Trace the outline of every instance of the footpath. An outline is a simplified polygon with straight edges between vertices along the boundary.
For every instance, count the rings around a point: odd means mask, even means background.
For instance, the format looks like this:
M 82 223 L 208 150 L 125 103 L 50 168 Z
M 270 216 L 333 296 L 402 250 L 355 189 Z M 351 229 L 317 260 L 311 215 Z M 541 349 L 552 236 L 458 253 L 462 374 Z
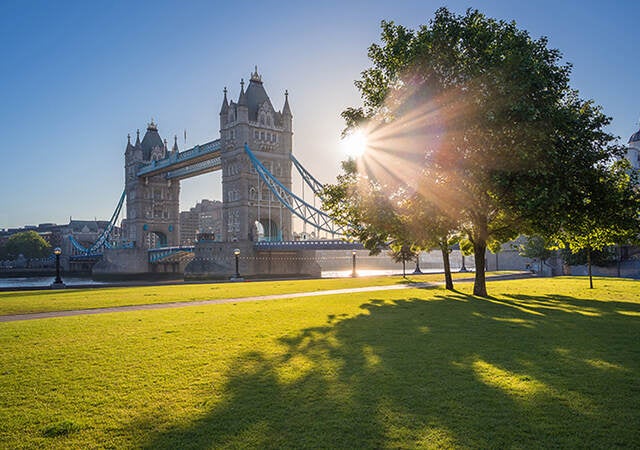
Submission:
M 355 288 L 348 288 L 294 293 L 219 299 L 150 304 L 84 309 L 8 315 L 0 315 L 0 322 L 8 322 L 85 315 L 151 310 L 232 303 L 286 299 L 366 292 L 385 291 L 419 288 L 429 288 L 443 285 L 441 282 L 421 282 L 382 286 L 371 286 Z M 522 278 L 528 278 L 534 275 L 527 273 L 488 276 L 486 280 L 498 280 Z M 456 283 L 473 281 L 473 277 L 454 280 Z

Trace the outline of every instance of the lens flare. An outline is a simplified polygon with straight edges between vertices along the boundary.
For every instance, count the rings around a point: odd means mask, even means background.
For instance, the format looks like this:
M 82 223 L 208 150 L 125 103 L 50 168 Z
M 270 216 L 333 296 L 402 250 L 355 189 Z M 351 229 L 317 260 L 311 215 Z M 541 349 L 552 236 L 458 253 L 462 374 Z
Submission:
M 344 151 L 346 155 L 352 158 L 358 158 L 362 156 L 365 152 L 367 148 L 367 139 L 364 132 L 360 130 L 356 130 L 348 135 L 341 141 Z

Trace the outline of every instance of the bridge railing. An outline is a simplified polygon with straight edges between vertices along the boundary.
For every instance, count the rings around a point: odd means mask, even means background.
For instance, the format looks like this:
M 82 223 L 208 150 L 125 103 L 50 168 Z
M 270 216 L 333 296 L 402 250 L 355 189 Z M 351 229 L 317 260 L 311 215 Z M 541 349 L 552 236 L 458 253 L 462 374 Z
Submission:
M 325 249 L 329 250 L 342 249 L 362 249 L 364 248 L 362 244 L 358 242 L 350 242 L 342 240 L 301 240 L 297 241 L 261 241 L 254 243 L 254 248 L 257 250 L 274 250 L 297 249 L 315 249 L 320 250 Z
M 174 170 L 168 171 L 165 178 L 169 179 L 184 178 L 191 176 L 200 172 L 208 171 L 213 168 L 217 168 L 221 166 L 221 157 L 219 156 L 211 159 L 203 161 Z

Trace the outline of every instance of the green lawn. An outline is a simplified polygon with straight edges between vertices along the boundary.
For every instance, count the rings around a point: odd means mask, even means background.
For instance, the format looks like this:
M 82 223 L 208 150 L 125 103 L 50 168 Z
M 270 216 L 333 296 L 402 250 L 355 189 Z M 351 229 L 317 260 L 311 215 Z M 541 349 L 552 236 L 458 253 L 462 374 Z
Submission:
M 412 282 L 442 282 L 443 274 L 425 274 L 416 276 L 411 275 L 404 279 L 400 276 L 323 279 L 290 280 L 232 283 L 212 283 L 139 287 L 124 287 L 102 288 L 29 291 L 12 291 L 0 292 L 0 315 L 17 314 L 134 305 L 192 301 L 304 292 L 367 286 L 378 286 Z M 453 275 L 456 279 L 474 277 L 471 273 L 462 274 L 458 273 Z M 505 274 L 509 272 L 497 272 L 497 274 Z
M 417 448 L 599 448 L 636 447 L 640 441 L 640 281 L 597 278 L 595 290 L 586 289 L 586 278 L 561 278 L 489 282 L 490 300 L 470 296 L 471 285 L 458 283 L 459 292 L 449 293 L 439 288 L 402 290 L 95 315 L 0 323 L 0 448 Z M 188 295 L 169 286 L 156 288 L 159 296 Z M 201 289 L 211 285 L 180 286 L 180 290 Z M 133 296 L 150 288 L 127 291 Z M 227 289 L 244 289 L 241 283 Z

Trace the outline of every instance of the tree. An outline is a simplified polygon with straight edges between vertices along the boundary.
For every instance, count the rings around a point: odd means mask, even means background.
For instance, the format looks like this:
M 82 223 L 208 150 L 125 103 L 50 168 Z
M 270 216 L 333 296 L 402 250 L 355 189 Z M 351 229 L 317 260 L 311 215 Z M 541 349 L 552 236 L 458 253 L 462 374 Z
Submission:
M 5 246 L 8 258 L 15 259 L 22 253 L 27 258 L 43 258 L 51 255 L 52 250 L 50 244 L 46 241 L 35 231 L 27 231 L 23 232 L 17 233 L 9 237 Z
M 528 236 L 525 243 L 518 245 L 518 255 L 532 259 L 537 259 L 539 262 L 539 273 L 542 273 L 543 267 L 543 263 L 553 255 L 553 251 L 549 248 L 550 246 L 544 238 L 535 234 L 534 236 Z
M 640 234 L 640 189 L 636 172 L 630 170 L 629 164 L 625 159 L 607 167 L 601 167 L 597 174 L 598 179 L 589 184 L 589 190 L 585 192 L 582 198 L 582 208 L 572 216 L 557 234 L 557 239 L 574 254 L 582 251 L 586 253 L 590 288 L 593 288 L 592 267 L 594 251 L 602 251 L 609 246 L 637 241 Z
M 456 228 L 457 224 L 449 215 L 444 213 L 440 207 L 429 201 L 419 191 L 414 193 L 401 202 L 404 220 L 406 224 L 406 231 L 414 245 L 425 250 L 438 249 L 441 253 L 445 278 L 445 289 L 454 290 L 453 279 L 451 272 L 450 257 L 451 247 L 457 240 Z
M 401 262 L 403 270 L 403 278 L 406 278 L 406 262 L 411 260 L 417 256 L 418 252 L 412 248 L 411 244 L 407 243 L 393 242 L 395 243 L 391 243 L 390 248 L 389 254 L 395 262 Z
M 400 177 L 410 188 L 414 179 L 419 186 L 414 189 L 457 223 L 457 227 L 472 244 L 476 267 L 474 295 L 487 296 L 485 273 L 485 252 L 522 233 L 559 230 L 569 219 L 570 213 L 580 209 L 585 183 L 592 181 L 594 168 L 616 155 L 621 150 L 612 145 L 613 137 L 602 130 L 610 121 L 593 102 L 584 101 L 569 87 L 570 64 L 562 65 L 560 51 L 547 48 L 547 38 L 532 39 L 526 31 L 518 29 L 515 24 L 488 18 L 476 10 L 469 10 L 463 15 L 456 15 L 441 7 L 429 23 L 414 31 L 390 22 L 382 22 L 382 43 L 370 45 L 368 54 L 372 64 L 355 84 L 362 96 L 363 106 L 346 109 L 343 113 L 348 129 L 367 129 L 372 151 L 366 153 L 360 169 L 369 173 L 376 171 L 387 178 Z
M 391 254 L 397 262 L 403 261 L 403 272 L 407 247 L 415 254 L 421 250 L 440 249 L 442 253 L 445 277 L 445 289 L 453 290 L 453 284 L 449 262 L 450 240 L 455 222 L 445 215 L 432 203 L 428 203 L 424 197 L 404 183 L 393 180 L 383 179 L 358 172 L 356 160 L 349 160 L 343 163 L 344 174 L 338 176 L 338 182 L 334 185 L 326 185 L 323 194 L 323 208 L 330 212 L 336 223 L 344 227 L 348 235 L 359 240 L 373 254 L 378 254 L 382 248 L 391 243 Z

